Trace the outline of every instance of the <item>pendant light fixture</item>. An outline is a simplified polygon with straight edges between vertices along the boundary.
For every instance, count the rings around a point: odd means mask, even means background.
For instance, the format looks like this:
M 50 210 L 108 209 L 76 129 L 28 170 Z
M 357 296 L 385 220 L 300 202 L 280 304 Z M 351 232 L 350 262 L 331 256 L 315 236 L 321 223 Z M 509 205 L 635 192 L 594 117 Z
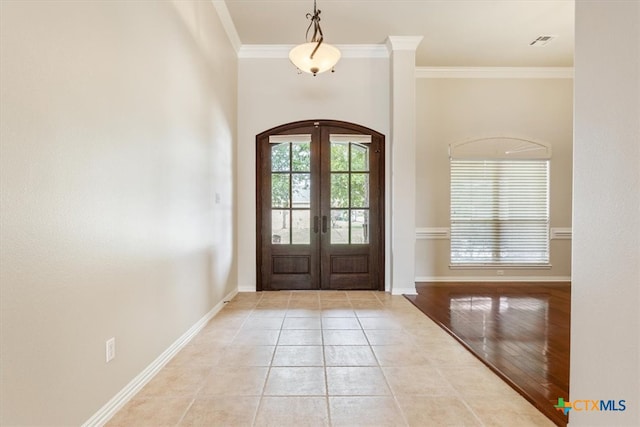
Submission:
M 334 71 L 334 66 L 339 60 L 341 56 L 340 50 L 333 46 L 323 42 L 323 34 L 320 25 L 320 15 L 321 11 L 316 9 L 316 0 L 314 0 L 314 7 L 313 14 L 307 12 L 306 17 L 311 20 L 306 32 L 306 40 L 308 40 L 310 30 L 313 26 L 313 35 L 310 41 L 294 47 L 289 53 L 289 57 L 292 63 L 301 71 L 315 75 L 330 70 Z

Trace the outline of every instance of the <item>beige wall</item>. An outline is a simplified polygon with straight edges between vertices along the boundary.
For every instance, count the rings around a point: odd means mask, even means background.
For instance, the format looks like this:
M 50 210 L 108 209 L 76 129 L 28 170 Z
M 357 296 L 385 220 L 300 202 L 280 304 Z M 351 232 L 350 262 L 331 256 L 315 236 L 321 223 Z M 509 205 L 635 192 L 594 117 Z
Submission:
M 449 169 L 448 146 L 452 143 L 492 136 L 518 137 L 552 144 L 550 205 L 551 227 L 571 227 L 571 213 L 573 96 L 571 79 L 501 79 L 479 78 L 446 79 L 419 78 L 417 82 L 417 171 L 416 228 L 449 228 Z M 416 244 L 416 277 L 420 280 L 454 280 L 458 278 L 497 278 L 495 270 L 453 270 L 449 268 L 449 240 L 417 239 Z M 504 270 L 504 278 L 534 277 L 539 278 L 569 278 L 571 274 L 571 240 L 551 240 L 551 270 Z
M 80 425 L 235 288 L 234 227 L 236 96 L 236 57 L 210 2 L 179 2 L 179 12 L 171 2 L 127 1 L 63 2 L 41 1 L 1 1 L 1 231 L 2 425 Z M 105 339 L 116 337 L 117 359 L 105 364 Z
M 574 191 L 574 237 L 571 321 L 571 399 L 627 400 L 625 412 L 602 412 L 570 411 L 571 426 L 640 426 L 640 213 L 640 1 L 576 1 Z

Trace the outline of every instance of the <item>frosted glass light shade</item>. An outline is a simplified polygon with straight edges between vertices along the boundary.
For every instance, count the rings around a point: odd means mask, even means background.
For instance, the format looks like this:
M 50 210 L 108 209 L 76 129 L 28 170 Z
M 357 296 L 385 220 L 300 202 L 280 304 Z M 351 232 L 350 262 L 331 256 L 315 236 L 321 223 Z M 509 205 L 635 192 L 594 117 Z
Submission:
M 339 60 L 341 56 L 340 50 L 333 46 L 325 43 L 321 43 L 312 60 L 310 56 L 317 45 L 317 42 L 309 42 L 294 47 L 289 53 L 289 58 L 294 65 L 300 70 L 314 75 L 332 69 Z

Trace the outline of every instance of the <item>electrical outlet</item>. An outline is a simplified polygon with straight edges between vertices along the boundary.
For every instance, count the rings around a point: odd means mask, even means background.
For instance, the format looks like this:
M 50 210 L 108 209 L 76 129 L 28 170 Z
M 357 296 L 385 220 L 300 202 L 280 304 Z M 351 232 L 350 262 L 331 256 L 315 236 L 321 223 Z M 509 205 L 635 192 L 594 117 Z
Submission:
M 109 339 L 106 342 L 106 361 L 107 363 L 114 359 L 115 357 L 115 339 L 114 337 Z
M 504 270 L 497 270 L 496 273 L 499 276 L 503 276 L 504 274 Z

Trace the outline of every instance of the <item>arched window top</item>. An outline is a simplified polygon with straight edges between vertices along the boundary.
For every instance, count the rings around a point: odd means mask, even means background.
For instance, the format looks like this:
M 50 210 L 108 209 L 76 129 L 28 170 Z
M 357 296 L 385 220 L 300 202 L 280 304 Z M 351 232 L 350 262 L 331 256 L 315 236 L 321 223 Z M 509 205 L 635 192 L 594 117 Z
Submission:
M 508 137 L 491 137 L 465 141 L 449 144 L 449 154 L 451 159 L 489 159 L 493 160 L 504 159 L 551 159 L 551 145 L 547 143 L 520 138 Z

